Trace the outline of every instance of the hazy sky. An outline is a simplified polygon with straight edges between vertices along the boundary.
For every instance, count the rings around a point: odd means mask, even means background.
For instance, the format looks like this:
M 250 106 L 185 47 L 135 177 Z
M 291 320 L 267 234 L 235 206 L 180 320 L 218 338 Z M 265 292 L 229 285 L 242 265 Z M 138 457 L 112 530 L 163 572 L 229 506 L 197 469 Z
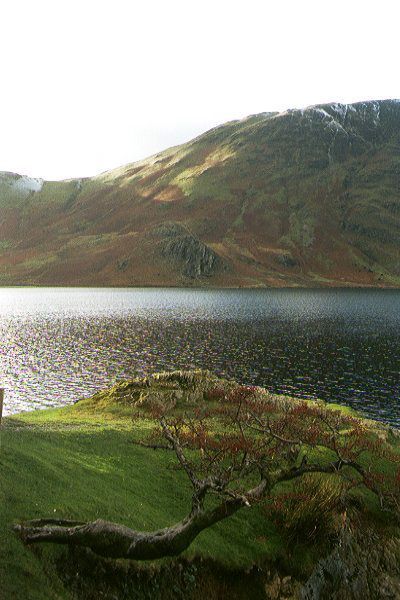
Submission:
M 186 140 L 217 124 L 253 113 L 297 107 L 328 101 L 352 102 L 365 99 L 399 97 L 399 1 L 339 0 L 324 2 L 317 0 L 212 0 L 1 0 L 0 75 L 1 79 L 0 108 L 1 121 L 0 169 L 53 179 L 90 175 L 140 158 Z

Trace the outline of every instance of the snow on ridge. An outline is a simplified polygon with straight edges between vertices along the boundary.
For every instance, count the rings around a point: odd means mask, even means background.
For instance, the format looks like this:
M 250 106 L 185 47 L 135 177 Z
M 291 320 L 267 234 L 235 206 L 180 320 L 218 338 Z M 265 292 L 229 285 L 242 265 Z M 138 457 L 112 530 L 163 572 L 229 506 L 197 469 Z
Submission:
M 24 176 L 9 172 L 0 172 L 0 179 L 5 183 L 12 189 L 19 193 L 28 195 L 32 192 L 39 192 L 43 188 L 44 180 L 40 178 L 35 178 Z
M 348 111 L 348 106 L 347 104 L 339 103 L 333 103 L 330 105 L 333 111 L 344 121 L 346 118 Z
M 44 181 L 40 178 L 31 178 L 26 176 L 22 176 L 16 180 L 13 187 L 19 191 L 28 193 L 33 192 L 38 192 L 42 189 Z
M 349 137 L 355 137 L 365 142 L 360 126 L 363 124 L 370 130 L 377 130 L 385 126 L 387 115 L 385 111 L 387 107 L 391 110 L 397 113 L 400 106 L 400 99 L 381 99 L 377 100 L 368 100 L 349 104 L 337 102 L 313 105 L 303 108 L 289 109 L 274 116 L 272 119 L 283 118 L 298 119 L 301 124 L 317 124 L 328 132 L 329 131 L 335 139 L 337 135 Z
M 326 122 L 326 127 L 335 131 L 336 135 L 339 131 L 344 133 L 347 137 L 348 133 L 339 120 L 338 120 L 331 114 L 321 106 L 312 106 L 305 109 L 304 113 L 313 114 L 317 114 L 321 116 L 323 121 Z M 347 110 L 346 105 L 342 105 L 344 110 L 339 109 L 339 116 L 344 120 L 347 114 Z
M 375 124 L 379 124 L 380 120 L 380 110 L 381 106 L 379 102 L 378 101 L 376 102 L 372 102 L 372 105 L 373 111 L 375 114 L 374 122 Z
M 297 114 L 303 117 L 312 112 L 319 112 L 322 116 L 322 111 L 331 118 L 335 118 L 326 109 L 331 111 L 336 114 L 339 120 L 343 123 L 348 115 L 351 113 L 358 113 L 363 112 L 365 117 L 367 111 L 371 110 L 375 116 L 375 120 L 378 120 L 380 115 L 380 111 L 383 104 L 400 104 L 400 99 L 381 99 L 379 100 L 371 100 L 348 103 L 333 102 L 329 103 L 310 105 L 304 108 L 294 108 L 288 109 L 273 116 L 272 118 L 278 118 L 285 117 Z

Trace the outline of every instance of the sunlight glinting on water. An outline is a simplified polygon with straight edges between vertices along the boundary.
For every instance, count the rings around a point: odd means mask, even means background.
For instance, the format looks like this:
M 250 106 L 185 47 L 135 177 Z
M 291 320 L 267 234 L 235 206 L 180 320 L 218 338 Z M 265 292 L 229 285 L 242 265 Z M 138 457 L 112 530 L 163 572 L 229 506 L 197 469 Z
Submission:
M 400 319 L 400 292 L 388 290 L 198 290 L 176 289 L 38 289 L 2 288 L 0 294 L 0 386 L 6 389 L 5 414 L 31 409 L 62 405 L 91 394 L 118 379 L 165 369 L 203 367 L 245 383 L 264 385 L 273 391 L 308 398 L 318 397 L 354 406 L 368 415 L 400 425 L 399 386 L 400 345 L 398 338 Z

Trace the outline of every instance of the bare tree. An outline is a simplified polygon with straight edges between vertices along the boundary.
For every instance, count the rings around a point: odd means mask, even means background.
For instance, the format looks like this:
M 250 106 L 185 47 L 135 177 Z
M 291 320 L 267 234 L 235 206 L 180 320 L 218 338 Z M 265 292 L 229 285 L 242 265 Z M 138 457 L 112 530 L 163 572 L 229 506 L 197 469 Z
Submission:
M 169 527 L 151 532 L 136 531 L 120 524 L 101 520 L 88 522 L 48 519 L 35 520 L 16 525 L 15 529 L 26 543 L 49 542 L 88 547 L 101 556 L 141 560 L 148 560 L 177 555 L 184 551 L 202 531 L 229 517 L 244 507 L 250 507 L 269 498 L 280 484 L 314 473 L 325 475 L 334 474 L 370 489 L 379 497 L 382 507 L 399 512 L 399 475 L 385 477 L 368 464 L 369 452 L 386 460 L 399 462 L 399 457 L 374 429 L 361 420 L 332 409 L 323 404 L 286 400 L 272 396 L 256 388 L 239 386 L 228 391 L 216 388 L 208 393 L 206 400 L 184 411 L 158 401 L 148 405 L 144 410 L 154 419 L 155 427 L 151 440 L 136 442 L 141 445 L 173 452 L 180 467 L 190 482 L 192 490 L 191 505 L 187 515 L 183 520 Z M 206 503 L 206 497 L 213 500 Z

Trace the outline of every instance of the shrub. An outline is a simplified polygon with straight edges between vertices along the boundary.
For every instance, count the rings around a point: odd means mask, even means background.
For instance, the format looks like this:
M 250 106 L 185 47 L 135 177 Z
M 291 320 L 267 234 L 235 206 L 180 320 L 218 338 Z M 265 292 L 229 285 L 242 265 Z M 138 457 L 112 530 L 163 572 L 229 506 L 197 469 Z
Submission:
M 281 494 L 275 498 L 270 506 L 266 509 L 270 514 L 277 525 L 291 541 L 311 541 L 320 539 L 324 536 L 330 536 L 338 531 L 341 521 L 339 514 L 342 506 L 343 484 L 334 476 L 312 475 L 305 475 L 297 485 L 295 491 Z
M 210 389 L 206 392 L 206 399 L 210 401 L 218 401 L 225 400 L 227 395 L 227 393 L 225 389 L 221 386 L 217 386 Z

